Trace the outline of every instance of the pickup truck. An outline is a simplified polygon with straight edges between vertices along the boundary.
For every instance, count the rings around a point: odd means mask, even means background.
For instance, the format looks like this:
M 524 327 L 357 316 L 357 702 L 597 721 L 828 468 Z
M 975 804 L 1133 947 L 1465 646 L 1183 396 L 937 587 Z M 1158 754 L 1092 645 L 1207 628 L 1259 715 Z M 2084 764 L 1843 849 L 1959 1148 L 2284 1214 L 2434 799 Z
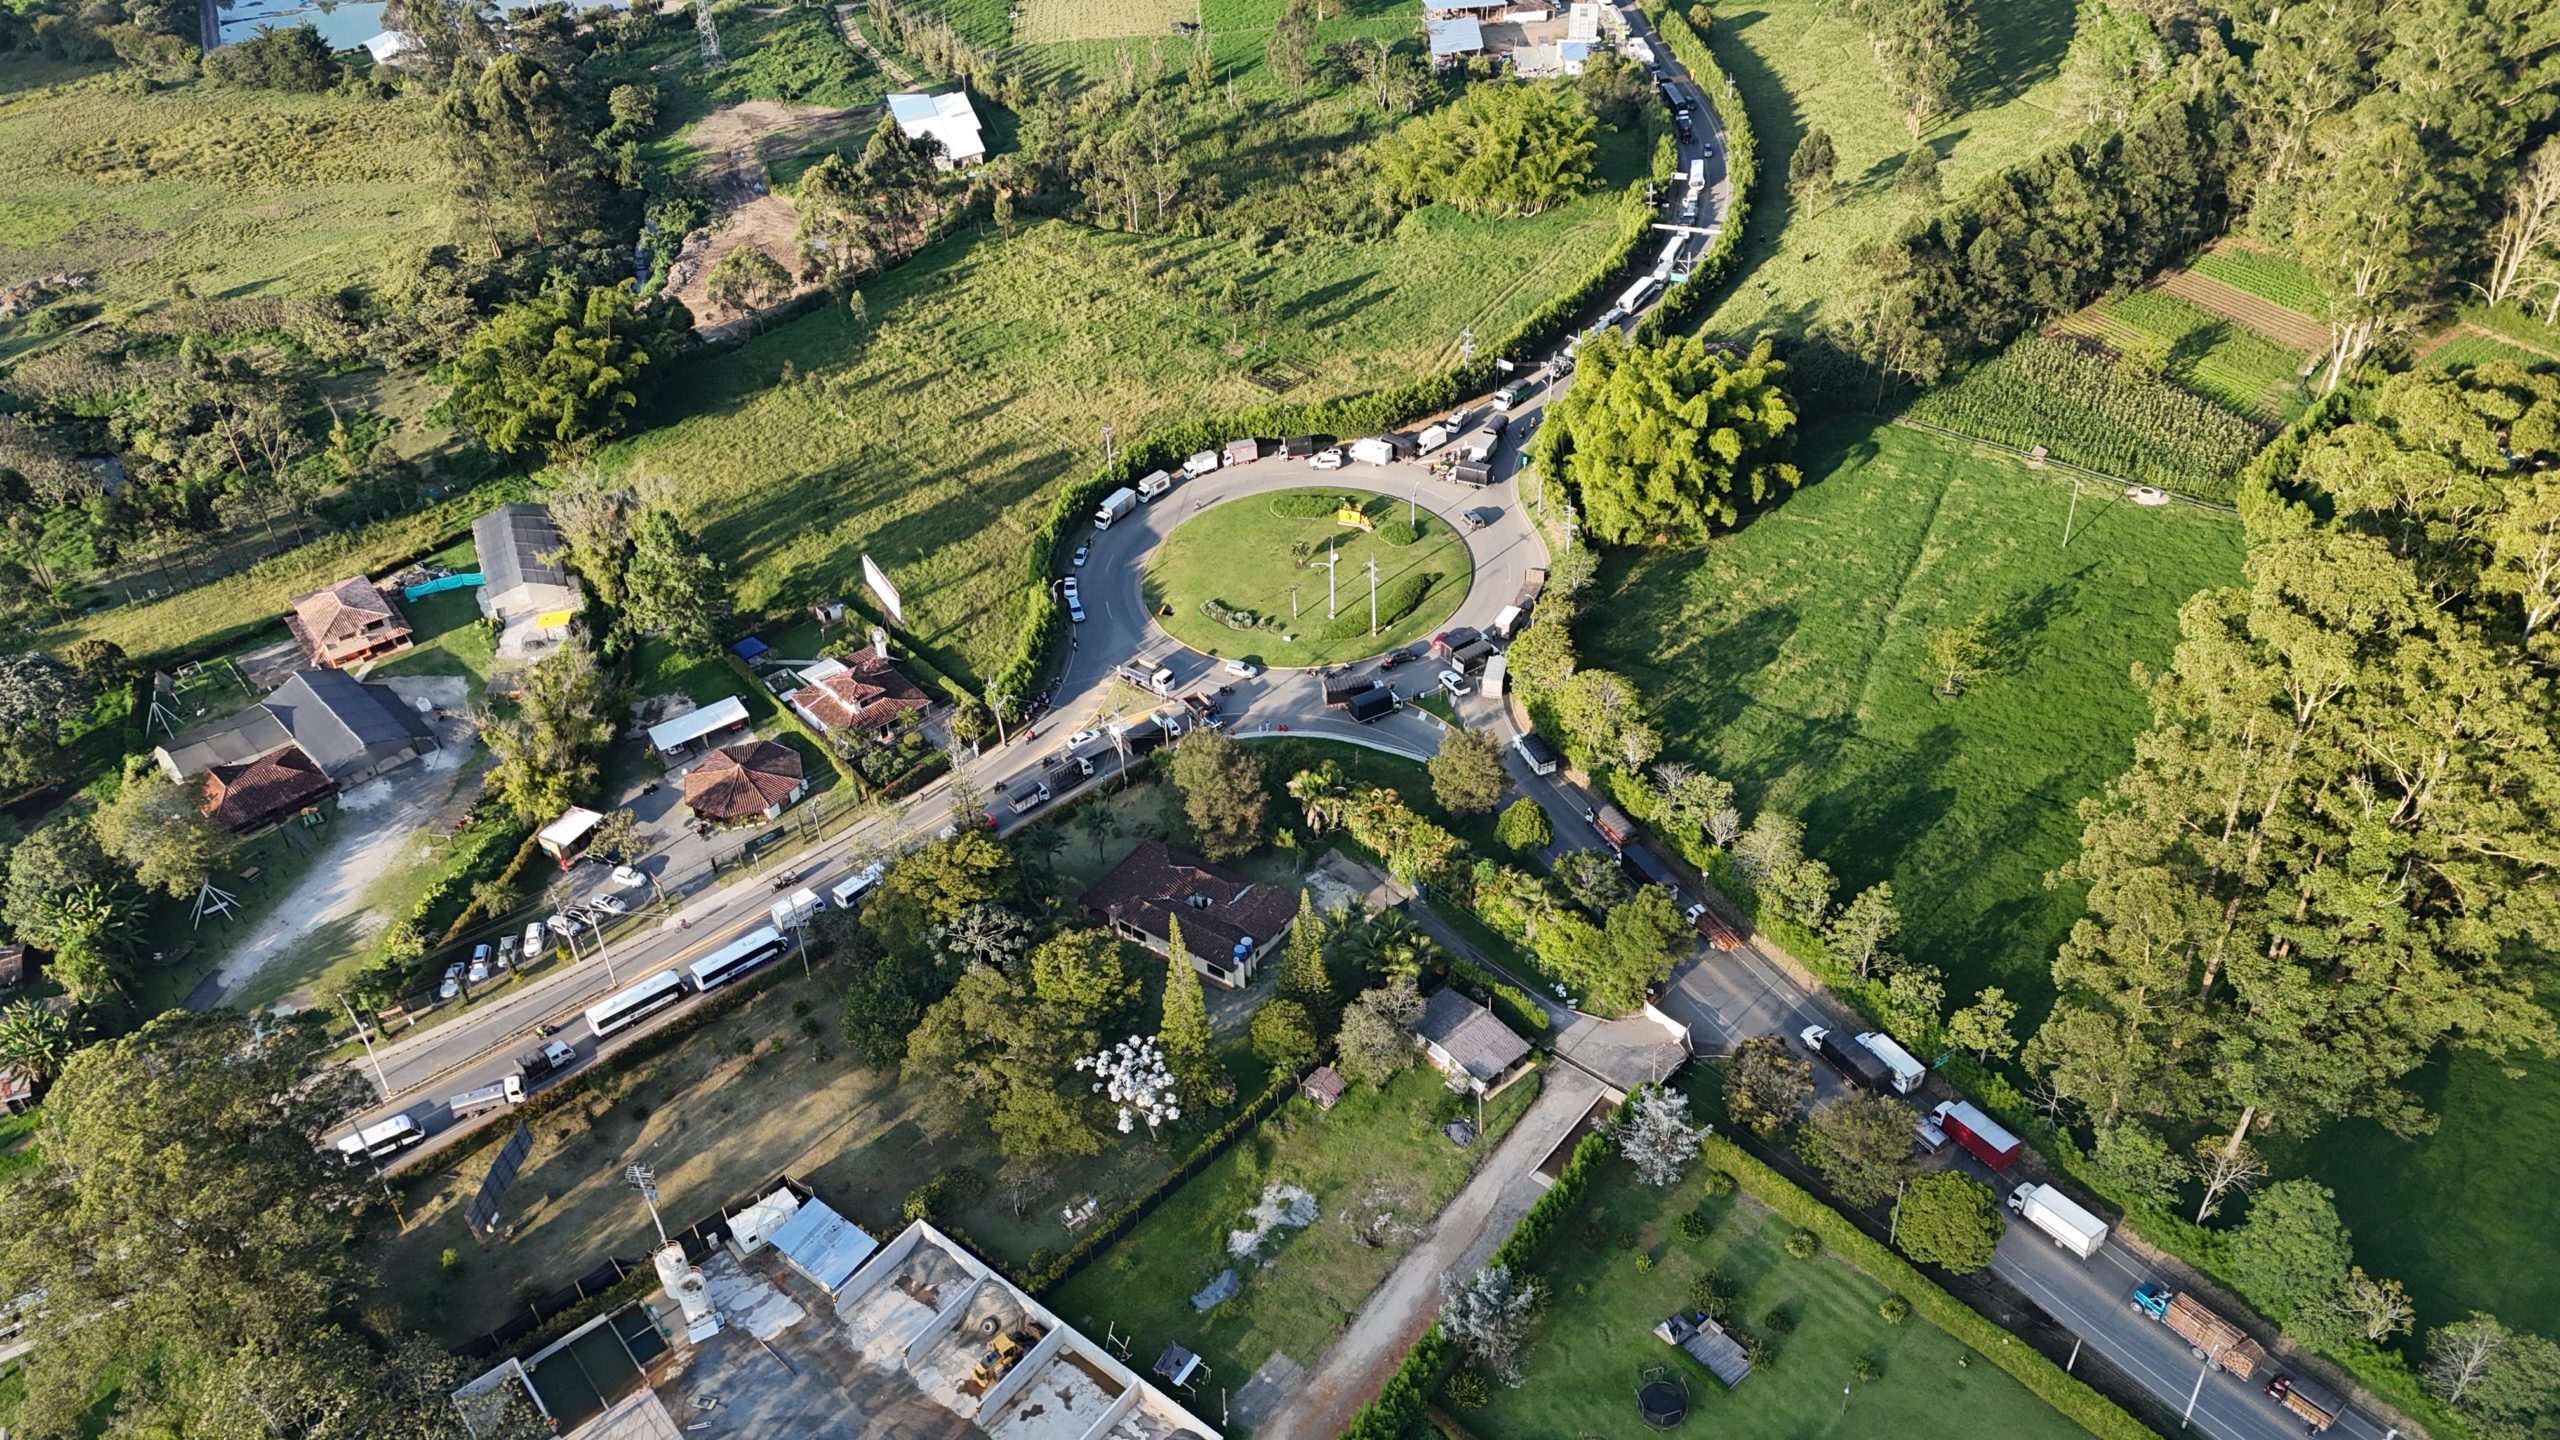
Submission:
M 538 1049 L 518 1057 L 518 1067 L 527 1081 L 538 1080 L 573 1063 L 576 1057 L 573 1048 L 559 1040 L 548 1040 Z

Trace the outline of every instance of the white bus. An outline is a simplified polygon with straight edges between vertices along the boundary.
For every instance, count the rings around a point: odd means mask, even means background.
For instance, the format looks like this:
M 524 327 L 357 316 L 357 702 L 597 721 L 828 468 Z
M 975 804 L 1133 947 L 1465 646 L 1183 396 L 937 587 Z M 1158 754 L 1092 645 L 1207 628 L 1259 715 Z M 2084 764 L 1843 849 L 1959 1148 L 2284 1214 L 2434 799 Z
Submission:
M 707 992 L 788 951 L 791 943 L 774 927 L 766 924 L 748 932 L 689 966 L 695 989 Z
M 335 1143 L 342 1162 L 351 1166 L 366 1158 L 377 1162 L 423 1142 L 426 1132 L 405 1112 L 365 1127 Z
M 588 1008 L 585 1015 L 593 1033 L 600 1039 L 680 1000 L 686 992 L 685 983 L 677 971 L 668 969 L 641 981 Z

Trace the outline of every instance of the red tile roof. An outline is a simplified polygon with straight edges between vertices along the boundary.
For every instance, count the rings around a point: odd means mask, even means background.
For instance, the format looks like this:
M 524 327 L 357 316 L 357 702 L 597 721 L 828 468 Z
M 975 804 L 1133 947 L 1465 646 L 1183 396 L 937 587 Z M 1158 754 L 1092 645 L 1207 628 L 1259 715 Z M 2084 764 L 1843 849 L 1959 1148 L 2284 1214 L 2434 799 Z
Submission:
M 788 801 L 804 784 L 804 765 L 797 751 L 777 742 L 759 739 L 710 751 L 685 778 L 684 801 L 696 814 L 711 820 L 728 821 L 751 818 Z
M 321 800 L 335 789 L 334 782 L 297 746 L 288 745 L 248 762 L 213 766 L 204 778 L 204 813 L 217 825 L 236 832 L 272 822 Z
M 792 692 L 788 700 L 823 730 L 873 731 L 888 725 L 901 710 L 927 708 L 930 699 L 876 650 L 867 649 L 845 658 L 846 671 Z
M 386 594 L 363 576 L 349 578 L 295 600 L 287 625 L 306 654 L 317 663 L 349 651 L 365 652 L 411 634 Z
M 1284 934 L 1298 912 L 1296 891 L 1258 882 L 1149 838 L 1080 898 L 1080 905 L 1094 917 L 1126 923 L 1160 943 L 1169 939 L 1169 919 L 1179 917 L 1186 946 L 1194 956 L 1226 964 L 1240 942 L 1258 948 Z

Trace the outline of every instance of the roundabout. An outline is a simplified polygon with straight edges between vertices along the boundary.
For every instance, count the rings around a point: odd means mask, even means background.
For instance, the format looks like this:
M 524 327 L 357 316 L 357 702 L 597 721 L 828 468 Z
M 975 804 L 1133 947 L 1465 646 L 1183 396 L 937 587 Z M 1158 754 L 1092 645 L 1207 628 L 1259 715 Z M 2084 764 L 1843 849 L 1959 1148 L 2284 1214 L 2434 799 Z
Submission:
M 1321 483 L 1229 498 L 1183 518 L 1145 560 L 1140 595 L 1157 628 L 1186 647 L 1217 659 L 1242 658 L 1273 668 L 1303 668 L 1359 660 L 1426 638 L 1443 626 L 1469 596 L 1476 570 L 1465 539 L 1444 516 L 1382 493 Z

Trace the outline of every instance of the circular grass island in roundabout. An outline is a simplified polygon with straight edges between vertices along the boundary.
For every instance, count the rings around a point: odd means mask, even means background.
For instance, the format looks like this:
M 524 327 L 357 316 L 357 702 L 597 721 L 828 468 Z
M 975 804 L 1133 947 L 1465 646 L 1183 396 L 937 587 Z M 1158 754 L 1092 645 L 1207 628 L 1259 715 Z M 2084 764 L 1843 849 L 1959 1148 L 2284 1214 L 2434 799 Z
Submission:
M 1418 527 L 1407 522 L 1408 502 L 1379 494 L 1314 487 L 1239 497 L 1213 506 L 1182 524 L 1151 554 L 1141 591 L 1157 623 L 1178 641 L 1213 657 L 1247 659 L 1272 667 L 1304 667 L 1362 659 L 1435 633 L 1465 598 L 1473 576 L 1466 542 L 1442 518 L 1420 511 Z M 1370 561 L 1376 561 L 1378 633 L 1370 634 Z M 1338 563 L 1334 573 L 1335 617 L 1327 619 L 1328 546 Z

